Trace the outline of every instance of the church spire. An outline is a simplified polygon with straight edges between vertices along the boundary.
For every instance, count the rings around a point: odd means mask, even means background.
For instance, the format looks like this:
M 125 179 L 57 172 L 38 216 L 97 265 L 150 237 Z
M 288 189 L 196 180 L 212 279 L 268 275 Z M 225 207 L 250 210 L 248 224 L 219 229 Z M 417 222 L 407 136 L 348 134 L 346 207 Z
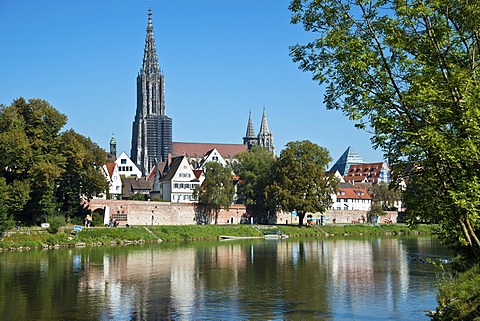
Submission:
M 152 20 L 152 16 L 151 7 L 148 10 L 148 22 L 146 32 L 147 30 L 144 53 L 143 63 L 141 72 L 144 72 L 148 76 L 154 75 L 159 73 L 158 62 L 155 44 L 153 28 Z
M 149 7 L 143 62 L 139 73 L 137 77 L 137 104 L 135 117 L 132 129 L 132 137 L 131 158 L 146 177 L 149 173 L 158 161 L 166 161 L 169 153 L 172 151 L 172 119 L 166 116 L 165 109 L 165 90 L 164 75 L 159 69 L 153 29 L 151 9 Z
M 253 145 L 255 145 L 257 141 L 257 137 L 255 135 L 252 119 L 251 112 L 250 110 L 249 117 L 247 128 L 246 135 L 243 139 L 243 144 L 248 146 L 249 150 Z
M 258 145 L 265 148 L 270 151 L 270 152 L 275 153 L 275 148 L 274 144 L 273 133 L 269 131 L 265 108 L 264 106 L 261 125 L 259 134 L 258 135 Z
M 263 112 L 261 124 L 259 135 L 266 134 L 264 133 L 269 133 L 268 125 L 266 115 L 265 106 L 263 109 Z

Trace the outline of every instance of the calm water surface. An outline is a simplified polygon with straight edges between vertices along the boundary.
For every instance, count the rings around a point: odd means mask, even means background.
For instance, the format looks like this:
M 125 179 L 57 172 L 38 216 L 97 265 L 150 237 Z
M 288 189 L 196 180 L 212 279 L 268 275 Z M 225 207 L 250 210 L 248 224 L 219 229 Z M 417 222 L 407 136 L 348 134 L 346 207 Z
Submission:
M 426 261 L 450 257 L 448 251 L 434 237 L 416 237 L 385 237 L 306 239 L 199 242 L 184 244 L 154 244 L 138 246 L 86 248 L 4 253 L 0 253 L 0 320 L 248 320 L 430 320 L 422 310 L 436 308 L 436 279 L 442 271 Z

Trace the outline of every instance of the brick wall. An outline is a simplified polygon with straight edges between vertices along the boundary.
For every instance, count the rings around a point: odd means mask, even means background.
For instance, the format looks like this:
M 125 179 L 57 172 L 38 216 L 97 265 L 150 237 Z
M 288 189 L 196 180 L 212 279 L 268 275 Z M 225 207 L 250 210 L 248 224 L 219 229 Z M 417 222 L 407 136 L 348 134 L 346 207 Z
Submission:
M 203 221 L 197 218 L 196 207 L 194 204 L 188 204 L 164 202 L 116 200 L 94 199 L 89 202 L 89 209 L 94 210 L 99 209 L 103 211 L 108 205 L 110 213 L 110 216 L 118 220 L 121 226 L 127 224 L 133 225 L 185 225 L 198 224 Z M 361 223 L 363 215 L 366 224 L 367 215 L 367 211 L 352 211 L 328 210 L 323 216 L 330 219 L 325 221 L 326 224 L 333 224 L 333 219 L 337 224 L 353 223 L 351 222 Z M 244 205 L 234 204 L 228 210 L 222 209 L 219 213 L 218 220 L 218 224 L 240 224 L 246 217 L 246 209 Z M 299 224 L 298 216 L 293 216 L 289 213 L 279 213 L 277 216 L 277 224 Z M 387 220 L 397 223 L 397 212 L 386 212 L 386 215 L 379 217 L 378 223 L 383 223 Z M 314 218 L 321 217 L 319 213 L 311 215 Z M 308 221 L 304 218 L 304 225 Z M 213 217 L 210 223 L 214 223 Z
M 167 202 L 137 201 L 117 200 L 94 199 L 89 202 L 89 207 L 92 211 L 99 209 L 103 211 L 108 207 L 110 213 L 110 217 L 115 218 L 121 226 L 127 224 L 134 225 L 184 225 L 197 224 L 196 208 L 194 204 L 173 203 Z M 236 204 L 231 206 L 229 210 L 222 209 L 219 214 L 218 219 L 218 224 L 239 224 L 246 211 L 245 206 Z

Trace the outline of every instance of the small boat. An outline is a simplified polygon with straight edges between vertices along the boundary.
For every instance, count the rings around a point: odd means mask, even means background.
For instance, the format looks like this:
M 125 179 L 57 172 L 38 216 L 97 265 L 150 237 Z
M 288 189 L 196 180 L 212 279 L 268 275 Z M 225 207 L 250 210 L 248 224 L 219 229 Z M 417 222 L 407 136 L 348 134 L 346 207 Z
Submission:
M 235 236 L 221 235 L 220 234 L 219 239 L 224 240 L 233 240 L 246 239 L 261 238 L 263 237 L 255 236 Z
M 289 238 L 289 236 L 285 234 L 284 234 L 280 231 L 276 230 L 278 231 L 274 231 L 274 233 L 265 233 L 264 236 L 265 239 L 282 239 Z

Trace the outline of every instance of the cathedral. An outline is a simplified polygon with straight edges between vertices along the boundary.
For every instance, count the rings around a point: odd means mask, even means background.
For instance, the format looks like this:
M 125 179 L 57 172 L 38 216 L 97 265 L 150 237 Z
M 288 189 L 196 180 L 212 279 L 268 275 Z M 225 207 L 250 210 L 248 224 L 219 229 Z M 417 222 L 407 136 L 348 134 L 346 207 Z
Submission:
M 143 62 L 142 67 L 137 77 L 137 106 L 132 131 L 131 160 L 139 167 L 143 175 L 147 175 L 157 162 L 167 161 L 168 156 L 172 151 L 172 119 L 165 115 L 164 76 L 159 68 L 154 38 L 150 8 L 148 14 L 148 21 Z
M 168 162 L 169 156 L 183 155 L 188 156 L 202 156 L 214 145 L 219 145 L 219 150 L 226 150 L 224 157 L 233 157 L 240 152 L 256 145 L 261 146 L 275 154 L 273 133 L 269 130 L 264 107 L 259 134 L 255 135 L 250 111 L 246 135 L 243 139 L 243 144 L 215 144 L 193 143 L 180 143 L 172 142 L 172 119 L 165 115 L 165 94 L 164 73 L 159 69 L 153 31 L 151 8 L 148 9 L 148 17 L 147 32 L 142 66 L 137 78 L 137 102 L 135 118 L 133 123 L 132 132 L 131 159 L 138 167 L 144 176 L 148 175 L 158 162 Z
M 248 146 L 248 149 L 250 149 L 255 145 L 261 146 L 266 149 L 275 154 L 275 149 L 273 137 L 273 133 L 268 129 L 268 126 L 265 109 L 264 107 L 262 118 L 260 130 L 258 135 L 255 135 L 251 114 L 250 111 L 249 118 L 247 128 L 246 135 L 243 139 L 243 144 Z

